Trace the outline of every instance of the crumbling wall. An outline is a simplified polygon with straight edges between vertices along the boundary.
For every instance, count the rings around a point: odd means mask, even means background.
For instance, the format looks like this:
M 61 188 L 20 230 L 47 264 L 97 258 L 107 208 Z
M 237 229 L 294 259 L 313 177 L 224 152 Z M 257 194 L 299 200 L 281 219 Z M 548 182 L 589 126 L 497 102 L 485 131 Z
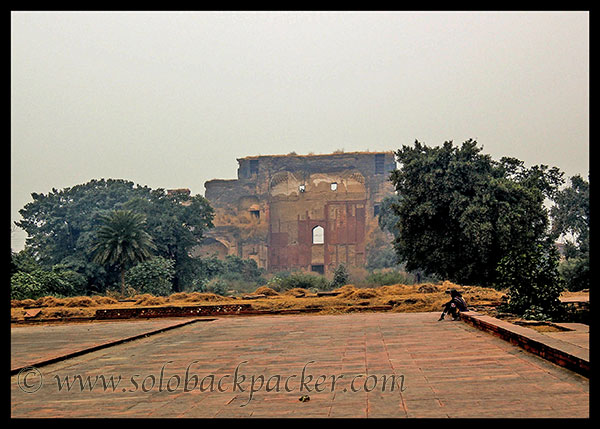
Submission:
M 395 168 L 394 152 L 354 152 L 323 155 L 281 155 L 239 158 L 238 180 L 212 180 L 205 183 L 205 196 L 216 210 L 214 223 L 217 227 L 211 237 L 220 241 L 218 229 L 227 225 L 229 231 L 221 230 L 220 234 L 227 235 L 227 241 L 235 242 L 228 247 L 230 254 L 255 259 L 259 265 L 271 271 L 299 269 L 330 273 L 341 263 L 351 266 L 364 266 L 366 259 L 367 225 L 376 218 L 377 204 L 394 190 L 389 178 L 389 172 Z M 323 242 L 313 242 L 313 231 L 318 227 L 323 228 Z

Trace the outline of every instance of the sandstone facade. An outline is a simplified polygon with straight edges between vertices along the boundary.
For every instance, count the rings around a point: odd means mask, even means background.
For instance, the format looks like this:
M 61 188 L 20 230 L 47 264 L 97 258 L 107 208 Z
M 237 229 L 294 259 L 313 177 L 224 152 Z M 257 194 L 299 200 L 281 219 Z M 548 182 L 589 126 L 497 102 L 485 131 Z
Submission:
M 256 260 L 259 266 L 271 272 L 286 270 L 302 270 L 330 274 L 341 262 L 350 267 L 364 266 L 366 259 L 365 251 L 367 226 L 375 222 L 381 200 L 395 191 L 389 179 L 389 172 L 395 168 L 394 152 L 358 152 L 321 155 L 291 155 L 253 156 L 238 159 L 238 178 L 233 180 L 210 180 L 205 183 L 205 196 L 215 210 L 215 228 L 206 234 L 207 238 L 194 254 L 201 256 L 216 254 L 220 256 L 233 255 Z

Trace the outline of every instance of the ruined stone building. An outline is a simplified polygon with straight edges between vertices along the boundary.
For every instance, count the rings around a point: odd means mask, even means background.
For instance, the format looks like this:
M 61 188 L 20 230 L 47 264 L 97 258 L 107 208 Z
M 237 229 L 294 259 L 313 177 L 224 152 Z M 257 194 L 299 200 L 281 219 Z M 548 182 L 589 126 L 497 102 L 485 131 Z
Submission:
M 205 241 L 195 252 L 198 257 L 216 254 L 220 256 L 233 255 L 252 259 L 270 272 L 300 270 L 329 274 L 342 262 L 350 267 L 365 265 L 368 226 L 376 223 L 380 200 L 394 192 L 388 173 L 395 168 L 394 152 L 359 152 L 318 155 L 294 155 L 251 156 L 238 159 L 238 178 L 231 180 L 216 179 L 205 182 L 205 197 L 215 210 L 214 228 L 207 232 Z

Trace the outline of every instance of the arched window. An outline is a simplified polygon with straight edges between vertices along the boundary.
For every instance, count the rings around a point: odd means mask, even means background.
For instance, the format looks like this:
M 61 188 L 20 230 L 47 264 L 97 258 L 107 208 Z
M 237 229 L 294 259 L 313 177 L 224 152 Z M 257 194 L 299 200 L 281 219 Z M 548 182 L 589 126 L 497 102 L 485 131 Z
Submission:
M 324 228 L 321 226 L 317 226 L 313 228 L 312 233 L 312 243 L 315 244 L 324 244 Z

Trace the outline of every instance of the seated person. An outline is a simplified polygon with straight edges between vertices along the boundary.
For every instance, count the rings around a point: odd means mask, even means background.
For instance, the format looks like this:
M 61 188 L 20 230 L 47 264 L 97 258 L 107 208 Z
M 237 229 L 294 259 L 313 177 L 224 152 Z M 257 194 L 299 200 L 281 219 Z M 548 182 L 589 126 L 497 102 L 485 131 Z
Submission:
M 451 300 L 443 305 L 444 309 L 438 321 L 442 321 L 447 313 L 451 314 L 453 318 L 452 320 L 460 320 L 460 311 L 469 311 L 466 303 L 462 297 L 461 293 L 454 289 L 450 290 Z

